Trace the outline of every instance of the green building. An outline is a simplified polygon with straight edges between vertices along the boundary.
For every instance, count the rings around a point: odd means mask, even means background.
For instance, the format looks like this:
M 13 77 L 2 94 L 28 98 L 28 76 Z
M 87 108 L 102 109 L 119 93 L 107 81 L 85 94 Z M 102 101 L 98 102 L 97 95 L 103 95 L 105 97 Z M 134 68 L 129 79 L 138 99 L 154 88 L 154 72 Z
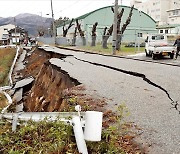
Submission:
M 148 15 L 145 13 L 140 11 L 135 8 L 134 7 L 132 18 L 131 16 L 131 21 L 123 35 L 123 42 L 143 42 L 147 36 L 147 34 L 153 33 L 157 33 L 155 21 Z M 93 11 L 83 15 L 77 18 L 81 24 L 82 29 L 85 33 L 85 35 L 87 42 L 91 42 L 91 32 L 94 22 L 98 22 L 97 30 L 96 35 L 97 33 L 97 41 L 100 42 L 102 41 L 102 37 L 103 33 L 105 27 L 110 27 L 112 24 L 114 20 L 114 14 L 110 8 L 114 6 L 108 6 Z M 124 12 L 121 23 L 121 27 L 124 24 L 129 14 L 131 7 L 127 6 L 119 6 L 119 10 L 124 7 Z M 74 31 L 76 24 L 74 21 L 74 26 L 71 27 L 68 32 L 67 38 L 71 39 L 73 36 Z M 63 26 L 61 24 L 57 29 L 57 34 L 60 38 L 62 36 L 63 30 L 62 31 Z M 68 23 L 64 26 L 66 27 L 70 24 Z M 109 40 L 110 43 L 112 39 L 112 36 Z

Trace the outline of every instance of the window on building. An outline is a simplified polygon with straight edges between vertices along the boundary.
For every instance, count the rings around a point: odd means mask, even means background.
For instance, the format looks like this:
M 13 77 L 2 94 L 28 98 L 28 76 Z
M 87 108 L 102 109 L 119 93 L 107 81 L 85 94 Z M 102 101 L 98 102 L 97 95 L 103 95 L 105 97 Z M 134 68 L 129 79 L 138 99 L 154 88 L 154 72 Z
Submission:
M 166 35 L 168 32 L 168 30 L 165 30 Z
M 156 12 L 160 11 L 160 9 L 156 9 Z
M 163 33 L 163 30 L 160 30 L 160 33 Z
M 173 15 L 178 15 L 178 10 L 173 10 Z
M 142 37 L 142 33 L 138 33 L 138 37 Z

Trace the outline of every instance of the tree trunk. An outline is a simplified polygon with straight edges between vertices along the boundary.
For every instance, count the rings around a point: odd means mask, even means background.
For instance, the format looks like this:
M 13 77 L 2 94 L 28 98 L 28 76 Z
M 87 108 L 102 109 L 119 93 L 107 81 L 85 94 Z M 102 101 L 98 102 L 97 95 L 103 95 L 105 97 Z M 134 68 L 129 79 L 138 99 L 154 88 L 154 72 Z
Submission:
M 96 46 L 96 36 L 92 36 L 92 39 L 91 46 Z
M 105 49 L 109 48 L 107 46 L 107 42 L 110 36 L 108 35 L 103 35 L 102 38 L 102 47 Z
M 120 34 L 118 34 L 117 37 L 116 46 L 116 50 L 120 51 L 121 43 L 122 39 L 122 35 Z
M 72 46 L 76 46 L 76 37 L 73 37 L 72 42 Z
M 86 38 L 85 37 L 81 37 L 82 39 L 82 45 L 85 46 L 86 46 Z

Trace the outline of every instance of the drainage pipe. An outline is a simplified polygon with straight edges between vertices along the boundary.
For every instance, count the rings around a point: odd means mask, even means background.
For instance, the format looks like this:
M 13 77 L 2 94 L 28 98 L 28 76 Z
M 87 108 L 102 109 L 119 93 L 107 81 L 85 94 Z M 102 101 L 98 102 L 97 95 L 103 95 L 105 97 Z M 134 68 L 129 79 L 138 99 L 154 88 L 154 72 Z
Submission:
M 85 116 L 85 129 L 84 136 L 85 140 L 90 141 L 101 141 L 102 125 L 102 120 L 103 114 L 102 112 L 94 111 L 86 111 Z
M 0 90 L 0 93 L 4 94 L 8 101 L 8 106 L 7 106 L 4 108 L 3 109 L 1 112 L 2 114 L 6 112 L 9 107 L 12 103 L 13 102 L 9 94 L 5 92 Z
M 78 148 L 79 153 L 86 154 L 88 154 L 87 148 L 84 137 L 83 130 L 81 124 L 80 117 L 78 116 L 74 116 L 72 119 L 72 123 L 75 136 L 76 143 Z
M 9 94 L 3 91 L 11 89 L 13 84 L 12 77 L 13 70 L 15 66 L 19 53 L 20 48 L 18 47 L 17 46 L 16 53 L 16 54 L 12 64 L 8 75 L 9 81 L 9 83 L 10 81 L 9 86 L 0 87 L 0 93 L 4 94 L 8 101 L 8 106 L 4 108 L 3 109 L 1 112 L 2 113 L 6 112 L 8 108 L 12 103 L 13 102 Z
M 12 76 L 13 70 L 15 66 L 19 53 L 20 48 L 18 47 L 17 46 L 16 54 L 14 60 L 10 69 L 9 76 L 9 80 L 10 84 L 8 85 L 12 86 L 13 82 L 12 80 Z

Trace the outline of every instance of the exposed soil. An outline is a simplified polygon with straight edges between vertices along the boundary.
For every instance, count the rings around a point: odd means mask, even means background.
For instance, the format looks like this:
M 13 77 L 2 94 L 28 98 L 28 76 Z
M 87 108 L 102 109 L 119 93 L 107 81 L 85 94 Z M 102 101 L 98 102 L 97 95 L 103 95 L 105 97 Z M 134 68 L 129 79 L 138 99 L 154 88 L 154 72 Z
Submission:
M 7 106 L 8 103 L 7 100 L 4 95 L 0 93 L 0 107 L 1 109 Z

